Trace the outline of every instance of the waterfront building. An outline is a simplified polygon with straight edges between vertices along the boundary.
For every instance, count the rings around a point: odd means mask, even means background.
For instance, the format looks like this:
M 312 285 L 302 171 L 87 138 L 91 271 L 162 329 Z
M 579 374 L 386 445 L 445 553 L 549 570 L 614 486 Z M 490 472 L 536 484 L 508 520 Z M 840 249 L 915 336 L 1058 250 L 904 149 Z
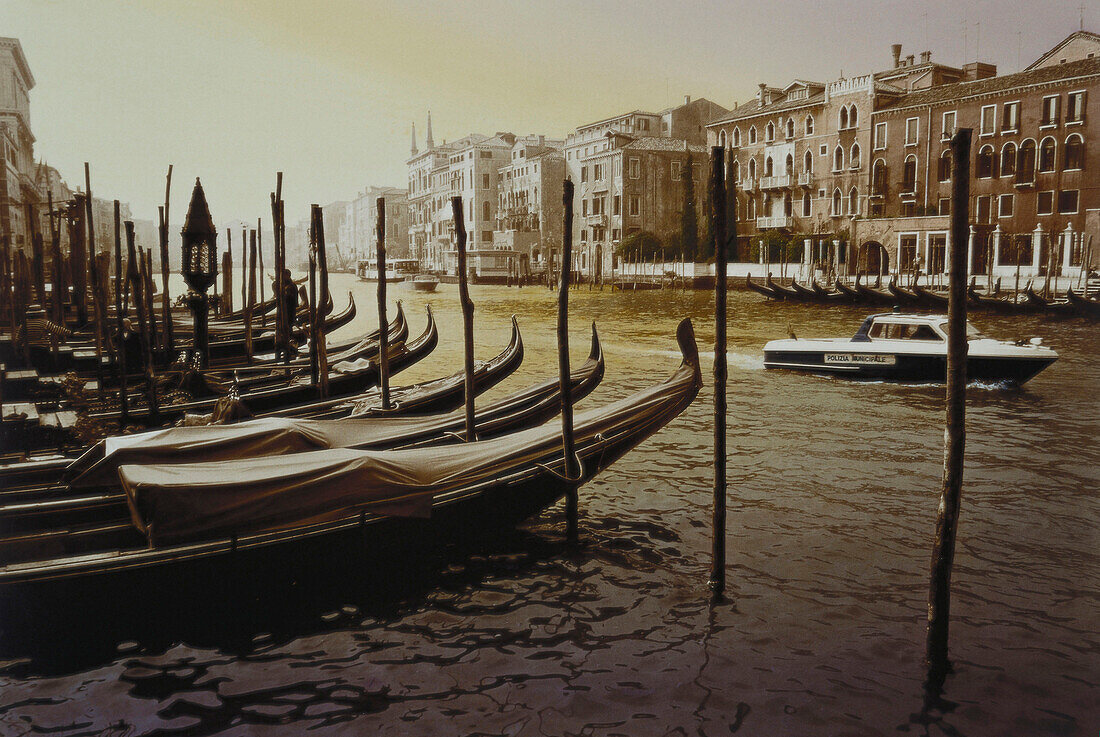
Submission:
M 30 247 L 27 238 L 26 205 L 39 205 L 39 190 L 35 182 L 37 165 L 34 158 L 35 139 L 30 126 L 29 92 L 36 84 L 18 39 L 2 37 L 0 41 L 0 152 L 2 156 L 0 168 L 0 232 L 9 234 L 12 244 L 18 248 Z
M 350 262 L 365 259 L 375 259 L 377 251 L 377 198 L 385 198 L 386 252 L 388 258 L 406 258 L 409 251 L 409 216 L 408 193 L 406 189 L 394 187 L 372 187 L 364 188 L 349 204 L 340 237 L 344 258 Z
M 1089 226 L 1089 212 L 1100 210 L 1100 186 L 1094 174 L 1100 169 L 1100 144 L 1097 140 L 1100 97 L 1100 38 L 1093 34 L 1075 33 L 1022 72 L 1000 76 L 980 74 L 975 78 L 916 91 L 891 101 L 875 112 L 872 120 L 874 141 L 871 154 L 871 219 L 859 222 L 853 234 L 869 272 L 944 274 L 950 247 L 951 137 L 960 126 L 973 129 L 970 192 L 971 233 L 967 244 L 970 273 L 995 276 L 1018 272 L 1026 276 L 1079 274 L 1090 235 L 1097 235 L 1095 224 Z M 1083 58 L 1073 61 L 1067 57 L 1074 53 Z
M 546 270 L 549 257 L 561 245 L 563 220 L 562 185 L 565 175 L 564 139 L 554 140 L 541 135 L 521 137 L 512 147 L 509 162 L 498 171 L 500 184 L 496 229 L 493 234 L 493 249 L 515 252 L 517 260 L 512 266 L 514 275 L 528 275 Z

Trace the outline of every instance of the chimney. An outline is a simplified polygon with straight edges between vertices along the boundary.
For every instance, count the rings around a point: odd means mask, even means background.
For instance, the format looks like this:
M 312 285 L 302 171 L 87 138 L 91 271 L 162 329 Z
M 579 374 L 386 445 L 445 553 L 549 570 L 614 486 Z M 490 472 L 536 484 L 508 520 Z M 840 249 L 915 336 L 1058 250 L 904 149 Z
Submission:
M 432 149 L 434 146 L 432 131 L 431 113 L 429 109 L 427 116 L 426 146 L 428 149 Z
M 931 56 L 931 51 L 925 51 L 921 52 L 920 57 L 921 64 L 926 64 L 930 62 Z
M 540 134 L 538 138 L 538 142 L 540 147 L 546 146 L 545 145 L 545 135 L 541 134 Z
M 906 66 L 913 66 L 915 62 L 915 55 L 908 55 L 906 58 Z
M 974 62 L 963 65 L 963 77 L 964 81 L 973 81 L 995 77 L 997 70 L 996 65 L 980 62 Z
M 685 106 L 691 103 L 691 96 L 689 95 L 685 95 L 684 100 L 684 104 Z
M 417 148 L 416 139 L 415 122 L 412 123 L 411 148 L 411 156 L 416 156 L 417 152 L 418 152 Z
M 767 86 L 766 83 L 759 83 L 758 90 L 757 99 L 760 105 L 766 104 L 764 101 L 765 91 Z
M 901 64 L 900 60 L 901 56 L 902 44 L 893 44 L 891 47 L 893 58 L 893 67 L 896 68 L 900 67 Z

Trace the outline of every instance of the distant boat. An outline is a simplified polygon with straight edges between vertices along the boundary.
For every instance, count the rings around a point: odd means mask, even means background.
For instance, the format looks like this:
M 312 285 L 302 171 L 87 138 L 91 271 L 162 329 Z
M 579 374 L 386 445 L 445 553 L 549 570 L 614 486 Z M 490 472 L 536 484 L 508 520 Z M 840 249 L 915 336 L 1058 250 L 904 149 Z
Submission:
M 429 274 L 418 274 L 406 280 L 416 290 L 426 292 L 434 292 L 439 284 L 439 277 Z
M 764 364 L 766 368 L 782 368 L 863 378 L 921 381 L 944 381 L 946 377 L 947 335 L 947 316 L 883 313 L 868 316 L 852 339 L 789 339 L 770 341 L 764 347 Z M 1002 381 L 1023 384 L 1058 359 L 1058 353 L 1042 345 L 1040 339 L 1016 343 L 988 338 L 968 323 L 966 328 L 968 341 L 967 378 L 971 380 Z
M 390 283 L 401 282 L 418 274 L 420 270 L 418 259 L 392 259 L 385 262 L 385 280 Z M 378 281 L 378 272 L 376 259 L 362 259 L 357 262 L 356 273 L 361 280 L 368 281 Z

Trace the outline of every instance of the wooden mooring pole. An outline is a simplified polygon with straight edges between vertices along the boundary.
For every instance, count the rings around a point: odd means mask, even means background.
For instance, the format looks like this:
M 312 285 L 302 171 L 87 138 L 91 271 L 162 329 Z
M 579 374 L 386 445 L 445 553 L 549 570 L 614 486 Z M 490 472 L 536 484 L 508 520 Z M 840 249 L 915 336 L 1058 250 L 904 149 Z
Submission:
M 379 197 L 376 201 L 377 214 L 376 221 L 376 254 L 378 277 L 377 298 L 379 326 L 379 373 L 382 409 L 386 410 L 390 409 L 389 374 L 388 349 L 388 324 L 386 304 L 386 296 L 387 288 L 385 268 L 386 253 L 385 240 L 385 197 Z
M 121 419 L 120 428 L 124 426 L 128 418 L 128 400 L 127 383 L 129 365 L 124 323 L 126 311 L 123 304 L 123 279 L 121 226 L 120 211 L 120 201 L 114 200 L 115 251 L 115 287 L 114 300 L 116 316 L 116 364 L 118 371 L 120 414 Z
M 950 605 L 950 586 L 961 498 L 965 441 L 965 410 L 968 343 L 966 333 L 967 311 L 967 253 L 969 189 L 972 129 L 960 128 L 951 140 L 952 155 L 951 250 L 949 281 L 948 335 L 944 469 L 931 564 L 926 657 L 929 670 L 929 684 L 941 684 L 948 670 L 948 636 Z
M 169 164 L 166 180 L 165 200 L 163 208 L 159 208 L 159 241 L 161 265 L 162 291 L 162 309 L 164 324 L 163 342 L 165 354 L 170 356 L 174 351 L 174 342 L 173 325 L 169 287 L 170 266 L 169 247 L 169 210 L 171 178 L 173 166 Z
M 456 239 L 459 294 L 463 323 L 465 391 L 465 411 L 466 441 L 471 442 L 476 440 L 474 401 L 473 318 L 474 306 L 468 292 L 466 256 L 467 233 L 464 225 L 463 204 L 461 196 L 454 196 L 451 201 Z
M 735 197 L 735 192 L 726 193 L 725 162 L 724 147 L 713 147 L 711 154 L 711 212 L 715 267 L 715 345 L 713 370 L 714 374 L 714 460 L 712 569 L 709 583 L 715 600 L 724 597 L 726 576 L 725 568 L 726 497 L 727 483 L 726 479 L 727 367 L 727 268 L 726 205 L 727 197 Z M 736 223 L 732 222 L 732 238 L 736 239 Z
M 574 186 L 571 180 L 565 179 L 563 183 L 564 224 L 557 326 L 560 389 L 563 450 L 563 471 L 566 481 L 566 509 L 567 537 L 571 543 L 578 539 L 578 484 L 580 476 L 580 469 L 574 442 L 568 332 L 568 293 L 570 281 L 570 269 L 572 250 L 572 237 Z

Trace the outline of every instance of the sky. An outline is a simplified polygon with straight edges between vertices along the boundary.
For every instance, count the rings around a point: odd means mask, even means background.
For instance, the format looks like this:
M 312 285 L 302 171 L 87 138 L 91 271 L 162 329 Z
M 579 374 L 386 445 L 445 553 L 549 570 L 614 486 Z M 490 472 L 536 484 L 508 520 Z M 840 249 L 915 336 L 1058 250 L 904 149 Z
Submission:
M 307 217 L 309 204 L 351 199 L 368 185 L 405 187 L 412 123 L 422 147 L 427 110 L 431 109 L 436 142 L 496 131 L 563 137 L 579 125 L 633 109 L 660 111 L 692 95 L 729 107 L 752 98 L 760 81 L 779 87 L 796 78 L 828 81 L 890 67 L 890 43 L 902 43 L 904 56 L 930 49 L 933 60 L 956 66 L 978 59 L 996 64 L 1001 74 L 1018 71 L 1080 26 L 1100 33 L 1100 4 L 1078 0 L 934 0 L 921 3 L 893 0 L 647 2 L 643 0 L 476 0 L 405 0 L 395 4 L 363 0 L 0 0 L 0 35 L 19 38 L 37 85 L 29 92 L 36 156 L 57 167 L 72 187 L 83 182 L 83 162 L 90 162 L 93 194 L 130 203 L 134 217 L 155 221 L 168 165 L 173 164 L 172 229 L 180 224 L 195 177 L 201 177 L 215 220 L 268 218 L 276 171 L 283 171 L 287 218 L 292 223 Z

